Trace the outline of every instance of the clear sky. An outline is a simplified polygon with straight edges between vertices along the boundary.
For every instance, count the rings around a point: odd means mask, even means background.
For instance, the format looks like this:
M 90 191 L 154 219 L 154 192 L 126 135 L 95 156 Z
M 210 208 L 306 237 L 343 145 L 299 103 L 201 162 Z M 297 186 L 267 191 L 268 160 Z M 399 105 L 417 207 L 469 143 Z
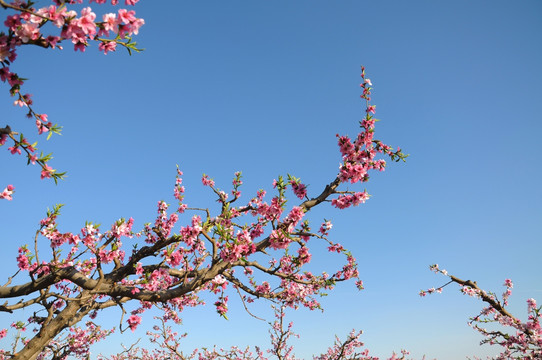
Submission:
M 374 86 L 373 99 L 379 120 L 376 137 L 411 154 L 406 163 L 392 163 L 384 173 L 375 174 L 366 187 L 372 197 L 365 205 L 344 211 L 323 208 L 310 215 L 316 225 L 325 217 L 334 222 L 331 238 L 344 244 L 358 258 L 366 290 L 358 293 L 353 283 L 342 284 L 323 300 L 324 313 L 300 310 L 288 313 L 301 337 L 295 344 L 300 358 L 324 351 L 337 335 L 344 337 L 353 328 L 364 330 L 363 340 L 374 356 L 386 356 L 405 347 L 416 357 L 455 359 L 494 353 L 491 348 L 477 346 L 481 338 L 467 326 L 468 317 L 477 315 L 483 303 L 463 296 L 452 286 L 439 295 L 420 299 L 419 289 L 442 285 L 447 279 L 430 273 L 427 266 L 435 262 L 460 278 L 476 280 L 481 287 L 501 293 L 505 277 L 515 282 L 510 311 L 525 319 L 527 297 L 542 300 L 541 264 L 542 202 L 540 146 L 542 133 L 542 3 L 538 1 L 319 1 L 141 1 L 134 9 L 146 22 L 136 39 L 145 52 L 131 56 L 124 52 L 101 55 L 94 44 L 85 54 L 74 53 L 67 42 L 62 52 L 26 47 L 11 68 L 27 79 L 26 90 L 34 95 L 35 108 L 64 127 L 62 136 L 38 143 L 43 151 L 54 153 L 53 167 L 68 172 L 68 178 L 57 185 L 39 179 L 39 170 L 1 150 L 0 185 L 15 184 L 17 192 L 13 201 L 0 201 L 0 234 L 3 279 L 14 272 L 18 246 L 31 242 L 39 221 L 54 203 L 65 203 L 59 227 L 66 231 L 78 231 L 87 220 L 108 226 L 120 217 L 134 217 L 137 229 L 154 218 L 158 199 L 171 202 L 176 163 L 184 170 L 188 204 L 201 207 L 216 206 L 200 183 L 201 173 L 207 173 L 226 189 L 235 171 L 243 171 L 247 197 L 260 188 L 269 189 L 277 175 L 291 173 L 309 185 L 309 195 L 315 195 L 335 176 L 340 159 L 335 133 L 355 135 L 364 109 L 359 97 L 360 65 L 365 65 Z M 186 310 L 181 331 L 189 333 L 185 346 L 268 344 L 267 324 L 250 317 L 232 297 L 228 322 L 218 317 L 212 306 Z M 5 83 L 0 85 L 1 126 L 8 122 L 36 138 L 33 126 L 24 119 L 24 112 L 12 106 Z M 93 353 L 115 351 L 118 345 L 146 335 L 143 328 L 100 345 Z M 313 257 L 313 268 L 329 268 L 330 257 L 321 251 Z M 266 303 L 251 308 L 256 315 L 271 318 Z M 13 315 L 0 314 L 0 328 L 14 320 Z M 113 326 L 120 320 L 120 312 L 110 312 Z

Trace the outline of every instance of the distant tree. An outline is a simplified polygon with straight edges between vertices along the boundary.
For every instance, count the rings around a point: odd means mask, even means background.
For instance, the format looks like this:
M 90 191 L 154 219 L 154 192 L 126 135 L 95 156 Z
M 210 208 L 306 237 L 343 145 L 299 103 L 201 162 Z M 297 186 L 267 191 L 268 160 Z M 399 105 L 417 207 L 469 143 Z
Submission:
M 542 359 L 542 329 L 540 325 L 542 307 L 538 306 L 535 299 L 531 298 L 527 300 L 527 306 L 528 320 L 524 322 L 505 309 L 508 304 L 508 300 L 512 293 L 513 283 L 509 278 L 504 281 L 505 290 L 500 301 L 495 293 L 486 291 L 480 288 L 476 281 L 464 280 L 450 274 L 445 270 L 439 268 L 438 263 L 430 266 L 431 271 L 449 277 L 450 281 L 439 287 L 420 291 L 420 296 L 442 292 L 443 288 L 453 283 L 459 285 L 461 292 L 466 295 L 477 298 L 488 304 L 477 316 L 471 318 L 469 324 L 484 337 L 480 344 L 499 345 L 503 350 L 495 359 Z M 508 329 L 512 329 L 510 333 Z

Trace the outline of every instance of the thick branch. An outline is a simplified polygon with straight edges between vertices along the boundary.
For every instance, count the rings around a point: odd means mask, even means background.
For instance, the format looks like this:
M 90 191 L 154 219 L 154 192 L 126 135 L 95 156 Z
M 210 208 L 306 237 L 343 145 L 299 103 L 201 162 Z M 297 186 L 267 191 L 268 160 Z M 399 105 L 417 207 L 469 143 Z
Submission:
M 68 267 L 55 270 L 51 273 L 35 280 L 22 285 L 18 285 L 7 287 L 0 287 L 0 298 L 12 298 L 31 294 L 35 292 L 46 288 L 62 280 L 69 280 L 74 283 L 85 289 L 92 289 L 96 287 L 97 281 L 89 278 L 79 272 L 73 267 Z
M 304 201 L 300 206 L 303 210 L 308 211 L 313 207 L 323 202 L 331 195 L 335 193 L 335 191 L 340 184 L 341 183 L 338 177 L 334 180 L 334 181 L 327 185 L 320 195 L 318 197 L 308 200 Z
M 34 360 L 50 341 L 53 339 L 64 329 L 74 325 L 92 310 L 90 307 L 81 307 L 81 305 L 78 301 L 68 302 L 66 307 L 52 320 L 46 326 L 42 326 L 37 334 L 27 343 L 23 349 L 17 353 L 15 355 L 11 360 Z M 81 297 L 88 296 L 88 292 L 87 294 L 81 294 Z
M 54 295 L 47 292 L 36 298 L 30 300 L 24 301 L 22 300 L 12 305 L 6 305 L 8 304 L 0 305 L 0 311 L 4 312 L 8 312 L 12 313 L 14 309 L 15 310 L 27 307 L 37 303 L 50 297 Z

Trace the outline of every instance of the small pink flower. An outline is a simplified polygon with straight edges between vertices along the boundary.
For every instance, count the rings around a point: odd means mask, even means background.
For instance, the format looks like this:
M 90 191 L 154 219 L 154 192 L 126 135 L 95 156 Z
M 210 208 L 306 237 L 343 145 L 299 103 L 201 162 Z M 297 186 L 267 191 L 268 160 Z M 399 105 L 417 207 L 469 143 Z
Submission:
M 18 251 L 19 253 L 18 257 L 16 258 L 17 260 L 19 269 L 24 271 L 25 270 L 29 270 L 30 268 L 30 264 L 27 256 L 30 252 L 29 250 L 24 247 L 20 247 Z
M 78 50 L 82 52 L 85 52 L 86 48 L 86 44 L 82 42 L 78 42 L 74 44 L 74 51 L 76 51 Z
M 364 288 L 363 281 L 361 280 L 357 280 L 355 283 L 357 288 L 360 290 L 363 290 Z
M 103 30 L 106 32 L 112 31 L 116 33 L 118 32 L 118 26 L 120 22 L 117 18 L 116 14 L 110 13 L 103 15 Z
M 41 179 L 50 178 L 54 172 L 54 168 L 53 170 L 49 165 L 45 164 L 42 169 L 41 174 Z
M 307 190 L 306 185 L 303 184 L 299 182 L 293 181 L 295 180 L 290 180 L 290 183 L 294 192 L 294 193 L 299 199 L 303 199 L 307 194 Z
M 142 262 L 138 262 L 136 265 L 136 274 L 138 275 L 142 275 L 144 271 L 143 267 L 141 263 Z
M 16 100 L 14 102 L 15 107 L 16 106 L 18 106 L 23 107 L 28 105 L 23 101 L 20 99 Z
M 81 12 L 81 18 L 77 20 L 77 24 L 82 31 L 87 35 L 92 38 L 95 35 L 96 31 L 96 25 L 94 21 L 96 17 L 95 13 L 92 12 L 90 7 L 86 7 L 88 8 L 84 8 Z
M 12 200 L 12 195 L 14 191 L 14 186 L 12 185 L 8 185 L 0 194 L 0 199 Z
M 321 226 L 319 230 L 320 233 L 324 235 L 327 235 L 328 231 L 332 228 L 332 224 L 331 221 L 325 221 Z
M 140 317 L 136 315 L 131 315 L 127 321 L 131 330 L 134 331 L 135 331 L 137 327 L 141 322 L 141 317 Z
M 535 309 L 536 309 L 537 305 L 536 300 L 533 298 L 529 298 L 527 301 L 529 311 L 531 311 Z
M 17 146 L 12 146 L 14 147 L 9 147 L 8 149 L 11 153 L 12 154 L 21 154 L 21 149 Z
M 129 11 L 125 9 L 119 9 L 118 13 L 119 17 L 119 18 L 124 24 L 128 24 L 133 22 L 136 21 L 135 12 L 136 11 L 131 10 Z
M 116 49 L 117 43 L 113 41 L 109 41 L 111 42 L 102 42 L 97 46 L 99 46 L 99 50 L 104 52 L 104 54 L 107 54 L 109 52 L 114 52 Z

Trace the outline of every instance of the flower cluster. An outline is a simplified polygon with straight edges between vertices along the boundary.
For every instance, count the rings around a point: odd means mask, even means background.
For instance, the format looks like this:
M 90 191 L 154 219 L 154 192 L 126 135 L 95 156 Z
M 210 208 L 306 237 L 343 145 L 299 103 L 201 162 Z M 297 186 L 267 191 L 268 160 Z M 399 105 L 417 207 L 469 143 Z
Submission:
M 382 153 L 387 155 L 394 161 L 405 160 L 408 155 L 402 154 L 400 147 L 395 151 L 389 146 L 384 144 L 378 140 L 374 140 L 375 124 L 376 120 L 374 117 L 376 107 L 369 103 L 371 99 L 372 82 L 365 77 L 365 70 L 362 66 L 362 71 L 361 75 L 363 82 L 359 85 L 363 90 L 361 97 L 366 101 L 366 115 L 360 123 L 361 131 L 353 142 L 349 136 L 341 136 L 337 134 L 339 148 L 342 155 L 342 162 L 340 165 L 338 179 L 341 183 L 352 183 L 367 182 L 369 179 L 369 171 L 372 170 L 384 171 L 386 166 L 386 160 L 376 158 L 377 154 Z M 333 199 L 332 205 L 340 209 L 358 205 L 365 202 L 369 196 L 366 191 L 362 192 L 358 192 L 344 191 L 337 199 Z
M 369 199 L 369 194 L 365 191 L 363 192 L 356 192 L 353 194 L 345 195 L 341 195 L 337 198 L 332 200 L 332 205 L 340 209 L 344 209 L 352 206 L 356 206 L 363 203 Z
M 140 28 L 144 23 L 143 19 L 136 18 L 134 10 L 119 9 L 117 13 L 107 13 L 102 15 L 101 21 L 96 21 L 96 15 L 90 7 L 85 7 L 78 13 L 74 10 L 69 10 L 64 6 L 59 6 L 55 4 L 37 9 L 30 3 L 19 1 L 17 5 L 0 4 L 15 11 L 15 15 L 8 15 L 4 24 L 7 28 L 7 32 L 1 33 L 0 44 L 0 62 L 8 61 L 13 62 L 17 56 L 16 50 L 20 45 L 31 44 L 47 48 L 61 48 L 60 44 L 66 40 L 72 41 L 75 50 L 84 51 L 91 41 L 99 41 L 100 49 L 105 53 L 115 50 L 116 44 L 120 44 L 130 49 L 137 49 L 130 40 L 131 35 L 137 35 Z M 61 30 L 58 35 L 47 35 L 43 33 L 44 26 L 48 23 Z M 136 1 L 129 1 L 125 5 L 135 5 Z M 110 35 L 114 35 L 113 39 L 109 39 Z M 109 46 L 111 42 L 115 46 Z
M 301 183 L 299 179 L 292 176 L 288 175 L 288 179 L 291 186 L 292 186 L 292 190 L 296 196 L 300 199 L 304 199 L 307 195 L 307 188 L 305 184 Z

